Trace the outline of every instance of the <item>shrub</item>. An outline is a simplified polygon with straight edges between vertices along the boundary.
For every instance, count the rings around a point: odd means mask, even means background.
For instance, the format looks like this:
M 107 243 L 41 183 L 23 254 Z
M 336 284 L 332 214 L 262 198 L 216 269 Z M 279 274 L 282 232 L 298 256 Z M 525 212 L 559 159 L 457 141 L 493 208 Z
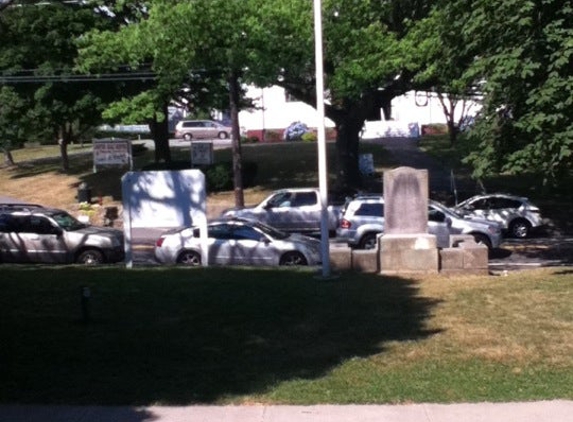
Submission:
M 306 132 L 301 136 L 301 140 L 304 142 L 316 142 L 317 140 L 317 134 L 314 132 Z
M 241 143 L 246 144 L 258 143 L 259 142 L 259 138 L 257 136 L 251 135 L 253 136 L 242 136 L 241 139 Z
M 277 130 L 270 129 L 265 131 L 265 140 L 268 142 L 276 142 L 281 141 L 283 140 L 281 131 Z
M 284 134 L 284 141 L 300 141 L 303 135 L 309 132 L 309 129 L 307 125 L 301 122 L 297 121 L 292 123 L 285 129 Z

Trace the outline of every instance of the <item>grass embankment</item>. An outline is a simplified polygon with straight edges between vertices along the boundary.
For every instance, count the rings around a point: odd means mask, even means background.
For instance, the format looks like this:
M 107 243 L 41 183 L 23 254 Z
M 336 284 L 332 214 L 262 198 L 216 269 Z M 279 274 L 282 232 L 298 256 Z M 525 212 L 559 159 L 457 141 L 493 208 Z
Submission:
M 121 206 L 121 178 L 127 169 L 116 169 L 93 172 L 91 146 L 72 145 L 70 149 L 70 170 L 66 173 L 62 173 L 58 146 L 47 146 L 21 149 L 13 152 L 17 166 L 0 168 L 0 194 L 31 202 L 64 209 L 72 212 L 77 211 L 77 188 L 81 182 L 86 182 L 92 189 L 93 202 L 101 200 L 103 206 Z M 255 205 L 273 190 L 284 187 L 309 186 L 318 186 L 318 173 L 317 147 L 316 143 L 290 142 L 259 145 L 246 144 L 242 147 L 243 161 L 257 162 L 258 170 L 255 185 L 245 189 L 245 204 Z M 212 216 L 217 215 L 220 210 L 234 205 L 234 191 L 227 192 L 208 193 L 207 210 Z M 381 174 L 390 159 L 380 145 L 365 144 L 361 148 L 361 153 L 372 153 L 377 172 Z M 148 151 L 142 155 L 134 157 L 134 170 L 139 170 L 146 164 L 153 162 L 153 151 Z M 174 160 L 189 160 L 190 154 L 188 144 L 181 143 L 185 146 L 172 148 L 172 156 Z M 221 149 L 214 152 L 216 162 L 231 161 L 231 149 Z M 330 167 L 334 167 L 336 158 L 334 143 L 328 143 L 327 148 Z
M 380 403 L 514 401 L 550 399 L 573 399 L 573 276 L 571 270 L 560 269 L 517 272 L 504 277 L 467 277 L 416 279 L 347 273 L 332 281 L 324 281 L 308 270 L 198 269 L 148 268 L 144 269 L 59 267 L 2 267 L 0 306 L 1 370 L 0 401 L 6 403 L 115 404 L 128 405 L 212 403 L 253 404 Z M 89 323 L 83 321 L 80 293 L 82 285 L 91 288 Z

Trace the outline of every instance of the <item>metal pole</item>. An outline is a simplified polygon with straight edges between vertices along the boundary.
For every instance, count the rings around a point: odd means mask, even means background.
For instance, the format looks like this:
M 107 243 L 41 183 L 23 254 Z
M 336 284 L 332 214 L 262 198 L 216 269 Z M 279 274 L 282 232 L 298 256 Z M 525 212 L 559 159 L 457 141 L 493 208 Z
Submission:
M 319 189 L 321 204 L 321 242 L 322 264 L 322 277 L 330 277 L 329 235 L 328 218 L 328 212 L 327 208 L 328 204 L 327 167 L 325 132 L 324 86 L 323 75 L 323 51 L 322 28 L 322 7 L 321 0 L 314 0 L 314 18 L 315 40 L 316 93 L 316 105 L 318 116 L 317 133 L 318 153 Z

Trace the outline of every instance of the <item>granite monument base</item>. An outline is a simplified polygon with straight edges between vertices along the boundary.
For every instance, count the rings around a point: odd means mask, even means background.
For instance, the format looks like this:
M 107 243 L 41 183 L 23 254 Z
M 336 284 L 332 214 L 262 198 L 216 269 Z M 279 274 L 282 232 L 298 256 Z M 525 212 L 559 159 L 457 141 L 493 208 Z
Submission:
M 381 237 L 379 242 L 380 266 L 380 273 L 384 275 L 407 274 L 438 274 L 439 270 L 439 253 L 438 253 L 436 236 L 425 233 L 418 234 L 386 234 Z

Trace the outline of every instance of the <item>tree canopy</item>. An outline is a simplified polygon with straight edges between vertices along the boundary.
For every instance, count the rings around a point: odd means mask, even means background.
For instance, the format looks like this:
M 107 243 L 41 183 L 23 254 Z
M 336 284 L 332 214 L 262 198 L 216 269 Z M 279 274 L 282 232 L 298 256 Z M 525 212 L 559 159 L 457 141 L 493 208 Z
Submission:
M 68 169 L 67 144 L 79 138 L 83 133 L 101 122 L 101 112 L 107 99 L 118 93 L 116 84 L 97 83 L 78 76 L 73 70 L 77 53 L 75 42 L 93 27 L 105 27 L 107 21 L 90 6 L 72 3 L 55 3 L 17 6 L 5 8 L 0 15 L 0 68 L 4 82 L 10 89 L 3 89 L 3 95 L 16 94 L 19 101 L 3 103 L 4 115 L 11 115 L 11 126 L 17 125 L 20 130 L 1 135 L 20 142 L 25 136 L 29 139 L 60 141 L 64 171 Z M 23 102 L 27 108 L 23 112 Z
M 476 177 L 499 172 L 521 173 L 532 172 L 543 174 L 547 182 L 553 182 L 570 173 L 573 161 L 573 6 L 570 1 L 560 0 L 528 1 L 509 0 L 503 2 L 480 0 L 465 8 L 467 25 L 463 29 L 464 40 L 479 54 L 469 70 L 475 81 L 483 81 L 484 110 L 471 137 L 479 147 L 479 151 L 470 156 L 468 162 L 474 166 Z
M 136 2 L 101 1 L 107 9 L 95 8 L 87 3 L 51 3 L 29 7 L 11 7 L 12 0 L 0 1 L 0 70 L 3 76 L 34 76 L 32 83 L 14 85 L 2 90 L 2 97 L 19 96 L 13 107 L 28 108 L 24 117 L 50 129 L 50 136 L 71 140 L 84 125 L 94 125 L 103 117 L 130 122 L 147 121 L 156 132 L 157 159 L 169 160 L 166 107 L 172 100 L 192 110 L 235 109 L 241 106 L 241 86 L 254 83 L 260 86 L 280 85 L 300 101 L 316 106 L 313 13 L 311 1 L 270 2 L 266 0 L 152 0 Z M 462 0 L 322 0 L 326 113 L 337 128 L 337 181 L 342 185 L 359 187 L 359 134 L 365 121 L 391 116 L 391 99 L 412 89 L 434 89 L 454 100 L 479 91 L 485 105 L 470 135 L 477 151 L 466 159 L 474 168 L 474 176 L 481 177 L 496 172 L 539 172 L 554 181 L 571 172 L 573 147 L 573 5 L 567 0 L 479 0 L 468 3 Z M 93 84 L 88 80 L 71 82 L 77 68 L 92 75 L 112 71 L 131 73 L 139 80 L 121 84 L 121 97 L 113 90 L 119 86 Z M 0 113 L 4 116 L 18 115 L 4 105 Z M 15 140 L 24 138 L 22 130 L 8 134 Z M 81 60 L 75 69 L 78 43 L 81 48 Z M 57 80 L 44 77 L 56 74 Z

